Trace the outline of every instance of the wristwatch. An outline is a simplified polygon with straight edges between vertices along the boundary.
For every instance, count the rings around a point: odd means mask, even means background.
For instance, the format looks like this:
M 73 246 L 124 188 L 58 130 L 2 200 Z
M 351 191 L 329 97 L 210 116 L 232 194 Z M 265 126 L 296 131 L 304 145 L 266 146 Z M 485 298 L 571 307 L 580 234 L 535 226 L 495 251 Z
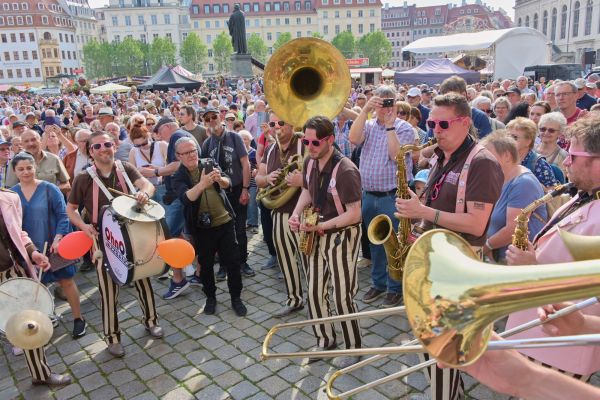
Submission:
M 155 168 L 154 172 L 156 177 L 157 177 L 161 176 L 159 174 L 159 168 Z
M 389 127 L 385 129 L 387 130 L 385 131 L 395 131 L 395 127 Z

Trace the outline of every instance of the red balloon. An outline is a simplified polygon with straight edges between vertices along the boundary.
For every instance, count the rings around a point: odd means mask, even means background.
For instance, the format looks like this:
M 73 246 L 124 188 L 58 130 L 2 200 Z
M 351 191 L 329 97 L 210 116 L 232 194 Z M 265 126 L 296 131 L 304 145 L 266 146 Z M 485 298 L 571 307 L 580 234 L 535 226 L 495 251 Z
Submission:
M 90 250 L 93 242 L 91 238 L 82 231 L 75 231 L 77 232 L 72 232 L 63 237 L 58 246 L 58 252 L 60 256 L 66 259 L 73 260 L 80 258 Z
M 195 255 L 194 247 L 188 242 L 182 239 L 174 238 L 159 243 L 157 247 L 159 255 L 167 264 L 173 268 L 181 269 L 193 262 Z

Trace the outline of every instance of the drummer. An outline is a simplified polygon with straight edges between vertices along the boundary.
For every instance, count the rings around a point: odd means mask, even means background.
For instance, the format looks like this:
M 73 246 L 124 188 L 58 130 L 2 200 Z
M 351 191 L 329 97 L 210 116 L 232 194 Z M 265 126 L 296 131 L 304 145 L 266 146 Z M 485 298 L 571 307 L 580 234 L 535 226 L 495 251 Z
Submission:
M 102 207 L 110 203 L 101 187 L 94 191 L 95 182 L 90 173 L 96 172 L 99 181 L 106 189 L 110 188 L 123 192 L 129 192 L 127 181 L 131 182 L 139 190 L 135 196 L 140 204 L 145 204 L 154 193 L 154 186 L 146 179 L 130 164 L 126 162 L 122 162 L 123 169 L 118 168 L 115 159 L 116 147 L 112 136 L 101 131 L 92 134 L 88 140 L 88 147 L 89 153 L 94 162 L 93 166 L 84 173 L 78 174 L 73 183 L 73 188 L 68 199 L 67 214 L 74 226 L 96 240 L 98 235 L 96 228 Z M 108 352 L 115 357 L 122 357 L 125 353 L 122 345 L 117 313 L 117 300 L 119 293 L 119 287 L 99 262 L 96 267 L 102 304 L 102 316 L 105 339 L 108 345 Z M 154 294 L 149 277 L 134 281 L 141 307 L 144 314 L 143 322 L 150 335 L 156 338 L 163 337 L 163 330 L 158 324 L 155 305 Z M 81 203 L 84 208 L 83 216 L 77 212 Z M 97 198 L 93 198 L 95 191 Z
M 15 192 L 1 188 L 0 194 L 0 283 L 12 278 L 28 276 L 32 277 L 35 273 L 32 266 L 32 262 L 45 270 L 49 269 L 48 258 L 37 250 L 26 232 L 22 230 L 22 212 L 20 198 Z M 32 377 L 32 384 L 37 385 L 59 386 L 71 384 L 71 376 L 52 373 L 46 359 L 43 346 L 30 350 L 24 350 L 27 365 Z

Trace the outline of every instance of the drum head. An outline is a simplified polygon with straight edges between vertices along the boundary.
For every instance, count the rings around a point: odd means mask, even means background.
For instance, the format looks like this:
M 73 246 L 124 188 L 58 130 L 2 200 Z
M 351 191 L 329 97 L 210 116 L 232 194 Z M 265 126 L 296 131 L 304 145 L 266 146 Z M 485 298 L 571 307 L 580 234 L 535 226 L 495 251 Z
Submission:
M 101 242 L 101 249 L 104 257 L 103 262 L 105 267 L 113 279 L 118 284 L 123 285 L 128 283 L 132 280 L 133 274 L 133 253 L 127 228 L 122 224 L 123 218 L 113 210 L 111 206 L 104 206 L 102 210 L 100 222 Z
M 6 323 L 11 316 L 25 310 L 34 310 L 42 312 L 45 315 L 51 316 L 54 312 L 54 301 L 48 289 L 42 284 L 32 279 L 26 278 L 13 278 L 0 283 L 0 331 L 4 334 L 6 331 Z
M 165 215 L 165 210 L 160 204 L 150 199 L 147 204 L 140 206 L 135 199 L 125 196 L 119 196 L 112 200 L 111 205 L 115 212 L 121 216 L 131 220 L 142 222 L 151 222 L 161 220 Z

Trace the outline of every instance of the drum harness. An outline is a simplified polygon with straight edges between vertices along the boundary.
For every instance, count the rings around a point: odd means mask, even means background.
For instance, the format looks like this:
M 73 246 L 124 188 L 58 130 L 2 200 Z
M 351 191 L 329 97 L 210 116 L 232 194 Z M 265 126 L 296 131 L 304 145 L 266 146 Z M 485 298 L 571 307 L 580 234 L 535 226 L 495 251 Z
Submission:
M 114 198 L 98 176 L 95 166 L 90 166 L 85 169 L 94 182 L 93 187 L 93 212 L 92 221 L 95 226 L 98 222 L 98 204 L 99 190 L 101 190 L 109 201 L 112 201 Z M 132 194 L 138 193 L 127 174 L 120 160 L 115 160 L 116 172 L 117 178 L 122 188 L 126 193 L 127 189 Z M 143 265 L 149 262 L 154 256 L 156 252 L 156 246 L 154 251 L 147 260 L 136 260 L 132 266 L 139 265 Z M 155 242 L 158 244 L 160 222 L 156 221 L 156 233 Z M 141 214 L 146 212 L 140 211 Z M 115 219 L 114 214 L 112 219 Z

